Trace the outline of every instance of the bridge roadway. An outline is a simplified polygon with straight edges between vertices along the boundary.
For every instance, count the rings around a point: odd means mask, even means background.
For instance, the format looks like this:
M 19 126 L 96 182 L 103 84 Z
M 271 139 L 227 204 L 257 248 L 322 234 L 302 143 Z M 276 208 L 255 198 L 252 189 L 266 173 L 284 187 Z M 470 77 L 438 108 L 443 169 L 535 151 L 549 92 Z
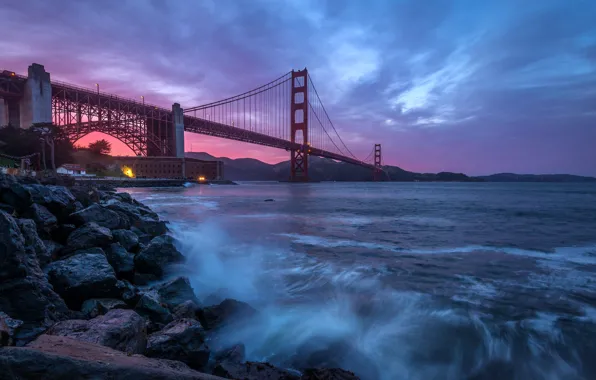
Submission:
M 86 105 L 99 105 L 98 112 L 102 110 L 128 115 L 127 119 L 106 120 L 85 122 L 80 121 L 72 123 L 57 123 L 54 116 L 55 124 L 86 131 L 99 131 L 101 123 L 103 129 L 113 131 L 116 124 L 133 120 L 139 121 L 145 119 L 162 119 L 173 122 L 172 110 L 136 100 L 77 86 L 59 81 L 51 81 L 52 100 L 66 101 L 71 104 Z M 184 114 L 183 121 L 185 132 L 195 133 L 260 145 L 281 149 L 288 151 L 304 149 L 307 154 L 339 161 L 368 168 L 375 169 L 374 165 L 349 157 L 314 147 L 306 146 L 276 137 Z M 0 72 L 0 97 L 11 98 L 22 96 L 28 76 L 19 75 L 5 70 Z

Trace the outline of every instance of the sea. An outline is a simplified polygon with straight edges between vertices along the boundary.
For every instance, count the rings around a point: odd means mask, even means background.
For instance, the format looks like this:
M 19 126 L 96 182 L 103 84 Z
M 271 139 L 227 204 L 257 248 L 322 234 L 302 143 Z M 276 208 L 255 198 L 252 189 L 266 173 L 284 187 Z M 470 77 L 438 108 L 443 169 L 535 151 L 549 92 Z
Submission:
M 337 366 L 353 371 L 364 380 L 437 379 L 596 379 L 596 184 L 554 183 L 326 183 L 295 184 L 267 182 L 243 182 L 236 185 L 191 185 L 179 188 L 147 189 L 125 189 L 169 221 L 171 229 L 188 261 L 179 271 L 190 278 L 199 299 L 207 299 L 215 294 L 247 302 L 260 311 L 259 320 L 225 334 L 228 343 L 244 343 L 248 361 L 265 361 L 288 369 L 301 365 Z

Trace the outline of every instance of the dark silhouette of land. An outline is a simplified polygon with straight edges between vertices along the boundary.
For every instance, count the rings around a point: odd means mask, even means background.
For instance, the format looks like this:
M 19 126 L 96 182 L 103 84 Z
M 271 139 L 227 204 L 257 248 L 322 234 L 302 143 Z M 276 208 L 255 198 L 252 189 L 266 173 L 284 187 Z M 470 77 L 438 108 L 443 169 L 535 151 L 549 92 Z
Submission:
M 443 172 L 437 173 L 418 173 L 405 170 L 395 166 L 383 166 L 384 170 L 389 174 L 385 180 L 408 182 L 418 181 L 423 182 L 437 181 L 446 182 L 576 182 L 596 182 L 596 178 L 564 174 L 538 175 L 503 173 L 476 177 L 468 176 L 462 173 Z M 286 181 L 290 163 L 286 161 L 276 164 L 270 164 L 251 158 L 232 159 L 224 157 L 217 158 L 207 153 L 201 152 L 187 152 L 185 156 L 205 160 L 220 160 L 224 162 L 225 177 L 230 180 L 237 181 Z M 309 165 L 309 172 L 311 180 L 318 181 L 371 181 L 373 176 L 370 169 L 364 168 L 319 157 L 310 157 Z

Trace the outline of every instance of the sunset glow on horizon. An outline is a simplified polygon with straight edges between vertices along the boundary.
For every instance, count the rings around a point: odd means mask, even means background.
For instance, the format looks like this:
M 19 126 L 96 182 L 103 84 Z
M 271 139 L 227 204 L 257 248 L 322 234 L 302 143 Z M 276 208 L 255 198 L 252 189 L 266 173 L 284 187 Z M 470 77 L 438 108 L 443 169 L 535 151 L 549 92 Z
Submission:
M 448 171 L 479 175 L 503 172 L 551 174 L 560 173 L 596 176 L 596 27 L 596 2 L 551 0 L 524 3 L 514 0 L 472 2 L 461 0 L 346 2 L 285 1 L 215 2 L 187 1 L 82 2 L 73 0 L 2 2 L 0 11 L 5 16 L 0 31 L 12 37 L 0 41 L 1 68 L 24 74 L 31 63 L 43 64 L 53 80 L 62 81 L 108 93 L 169 108 L 177 101 L 184 109 L 233 96 L 258 87 L 291 70 L 307 67 L 322 101 L 344 142 L 359 159 L 367 156 L 377 142 L 383 145 L 383 163 L 418 172 Z M 290 159 L 286 151 L 211 137 L 185 133 L 185 151 L 206 152 L 216 157 L 255 158 L 272 164 Z M 121 141 L 95 133 L 84 137 L 76 144 L 84 146 L 103 137 L 112 143 L 114 155 L 133 155 Z

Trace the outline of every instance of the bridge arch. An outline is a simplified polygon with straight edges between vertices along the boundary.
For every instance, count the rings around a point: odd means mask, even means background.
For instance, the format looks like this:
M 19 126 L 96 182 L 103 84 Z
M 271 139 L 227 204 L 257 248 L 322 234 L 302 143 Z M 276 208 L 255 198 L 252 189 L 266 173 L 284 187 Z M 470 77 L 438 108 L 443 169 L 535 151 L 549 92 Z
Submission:
M 74 144 L 78 141 L 91 133 L 98 132 L 114 138 L 118 140 L 128 147 L 136 156 L 147 156 L 148 146 L 151 145 L 160 150 L 160 145 L 158 141 L 145 133 L 142 133 L 118 126 L 112 126 L 97 122 L 86 122 L 78 124 L 66 125 L 59 126 L 66 134 L 70 142 Z

